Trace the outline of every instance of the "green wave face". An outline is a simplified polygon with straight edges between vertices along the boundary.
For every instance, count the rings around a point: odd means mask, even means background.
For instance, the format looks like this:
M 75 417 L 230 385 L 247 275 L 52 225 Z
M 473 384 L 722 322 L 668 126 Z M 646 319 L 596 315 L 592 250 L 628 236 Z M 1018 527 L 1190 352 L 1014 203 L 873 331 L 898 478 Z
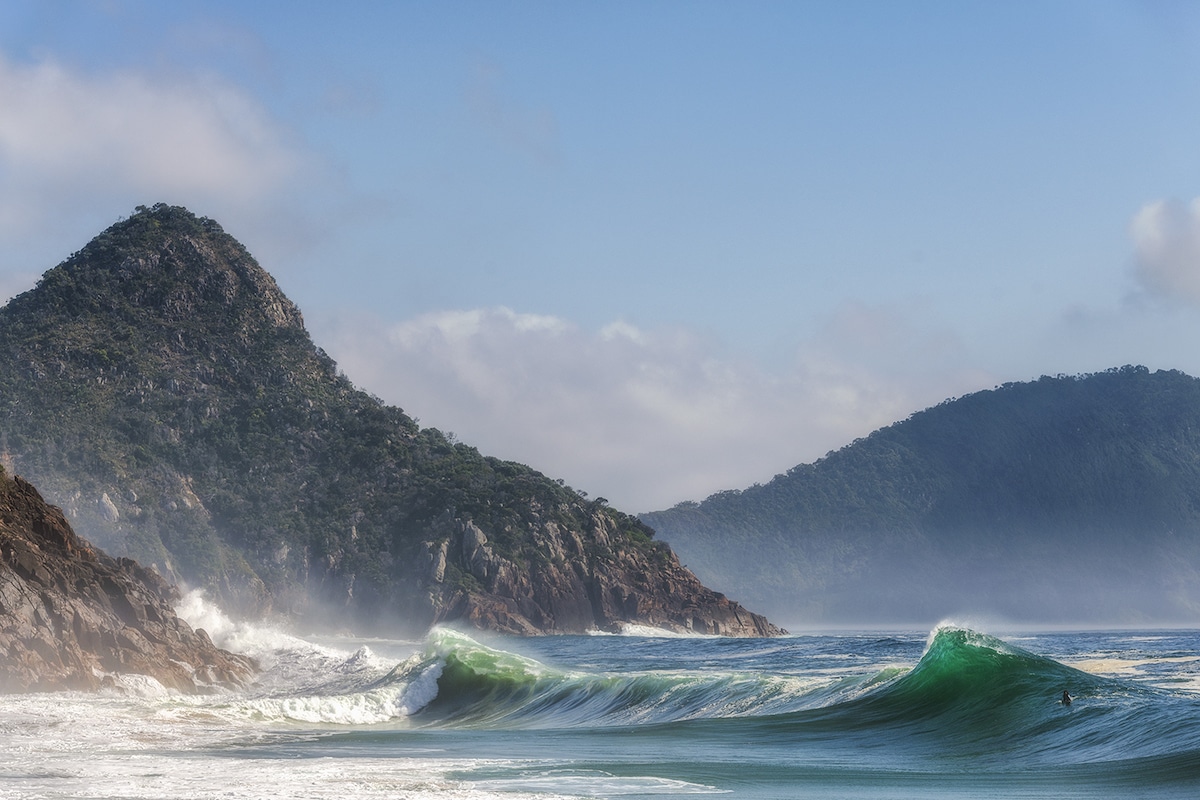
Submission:
M 935 631 L 916 667 L 874 688 L 861 697 L 822 710 L 817 719 L 799 719 L 798 731 L 812 721 L 827 734 L 849 733 L 873 744 L 925 753 L 960 763 L 964 769 L 1019 758 L 1023 763 L 1055 769 L 1152 757 L 1160 753 L 1197 753 L 1200 737 L 1191 732 L 1168 741 L 1145 732 L 1165 729 L 1155 724 L 1160 719 L 1168 730 L 1176 713 L 1195 720 L 1199 710 L 1193 698 L 1176 704 L 1167 692 L 1114 679 L 1095 676 L 982 633 L 961 628 L 943 627 Z M 1068 691 L 1075 700 L 1070 706 L 1062 704 L 1062 691 Z
M 437 658 L 442 664 L 436 697 L 418 715 L 430 724 L 482 727 L 511 726 L 525 727 L 612 726 L 786 713 L 816 702 L 820 692 L 834 682 L 828 678 L 811 679 L 746 672 L 683 670 L 610 673 L 561 670 L 526 657 L 484 645 L 463 634 L 444 630 L 432 634 L 424 663 Z
M 941 627 L 935 631 L 920 661 L 915 668 L 872 697 L 866 705 L 880 712 L 893 713 L 914 719 L 945 715 L 967 717 L 983 713 L 995 714 L 1009 708 L 1023 713 L 1028 710 L 1061 706 L 1062 691 L 1067 691 L 1074 695 L 1096 691 L 1108 682 L 1048 658 L 1034 654 L 994 637 L 963 628 Z

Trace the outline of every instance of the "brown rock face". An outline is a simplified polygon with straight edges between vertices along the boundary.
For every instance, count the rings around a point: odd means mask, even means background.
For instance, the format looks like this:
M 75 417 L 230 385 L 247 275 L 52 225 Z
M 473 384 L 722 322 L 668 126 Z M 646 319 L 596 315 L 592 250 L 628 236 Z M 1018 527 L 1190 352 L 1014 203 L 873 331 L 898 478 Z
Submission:
M 730 636 L 765 637 L 786 633 L 766 619 L 702 585 L 666 545 L 654 542 L 633 543 L 613 529 L 610 516 L 595 512 L 586 531 L 570 530 L 550 521 L 540 525 L 534 537 L 536 552 L 519 559 L 504 557 L 475 522 L 447 518 L 439 528 L 443 536 L 429 543 L 427 584 L 436 622 L 463 621 L 477 628 L 521 635 L 582 633 L 591 630 L 617 631 L 625 624 L 645 625 L 671 631 Z
M 0 469 L 0 691 L 96 689 L 111 681 L 114 673 L 148 675 L 170 688 L 191 693 L 243 682 L 256 671 L 252 661 L 216 648 L 202 629 L 194 631 L 175 615 L 171 604 L 179 598 L 174 588 L 130 559 L 113 559 L 77 537 L 58 508 L 46 504 L 35 488 L 19 477 L 10 477 Z

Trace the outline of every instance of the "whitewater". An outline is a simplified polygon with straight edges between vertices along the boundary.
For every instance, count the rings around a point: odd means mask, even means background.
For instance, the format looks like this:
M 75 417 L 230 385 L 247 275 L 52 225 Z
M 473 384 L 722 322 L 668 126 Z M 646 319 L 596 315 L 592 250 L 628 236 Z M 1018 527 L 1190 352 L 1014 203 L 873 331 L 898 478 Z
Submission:
M 761 640 L 666 636 L 646 628 L 608 635 L 511 639 L 438 628 L 421 641 L 299 636 L 261 624 L 235 623 L 193 592 L 179 612 L 224 647 L 255 657 L 264 670 L 250 687 L 198 696 L 169 692 L 149 679 L 126 675 L 107 692 L 11 695 L 0 700 L 0 798 L 506 798 L 660 798 L 717 795 L 733 798 L 1200 797 L 1200 633 L 1194 630 L 1049 632 L 994 635 L 960 624 L 941 623 L 931 631 L 822 633 Z

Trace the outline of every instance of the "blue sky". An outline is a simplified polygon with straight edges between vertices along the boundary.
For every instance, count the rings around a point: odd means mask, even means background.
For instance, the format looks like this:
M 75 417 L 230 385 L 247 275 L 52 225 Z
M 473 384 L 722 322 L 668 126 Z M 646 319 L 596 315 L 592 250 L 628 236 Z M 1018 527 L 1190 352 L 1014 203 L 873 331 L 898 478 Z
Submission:
M 1133 364 L 1200 371 L 1200 39 L 1200 8 L 1185 2 L 602 2 L 220 3 L 10 1 L 0 5 L 0 293 L 10 297 L 136 205 L 165 201 L 214 218 L 249 247 L 303 311 L 314 338 L 359 385 L 488 453 L 522 461 L 630 511 L 646 511 L 762 480 L 943 399 L 1008 381 Z

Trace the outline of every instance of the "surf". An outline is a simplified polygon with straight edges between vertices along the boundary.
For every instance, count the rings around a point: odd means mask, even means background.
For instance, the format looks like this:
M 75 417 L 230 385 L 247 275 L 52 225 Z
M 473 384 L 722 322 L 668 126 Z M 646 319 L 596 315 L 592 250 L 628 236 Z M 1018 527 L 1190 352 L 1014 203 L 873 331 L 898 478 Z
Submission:
M 263 625 L 207 619 L 215 638 L 251 646 L 266 670 L 252 687 L 218 696 L 124 695 L 13 698 L 0 734 L 26 795 L 132 797 L 126 776 L 131 769 L 158 776 L 140 797 L 189 797 L 218 791 L 250 799 L 293 788 L 316 797 L 460 796 L 480 800 L 491 797 L 667 795 L 720 792 L 755 800 L 779 797 L 964 797 L 1017 796 L 1103 798 L 1118 796 L 1194 797 L 1200 778 L 1200 707 L 1190 655 L 1200 651 L 1200 633 L 1170 633 L 1148 642 L 1121 633 L 1040 635 L 1009 641 L 967 628 L 943 624 L 931 632 L 820 634 L 754 641 L 715 638 L 609 637 L 493 638 L 441 628 L 419 641 L 295 636 Z M 1070 707 L 1058 702 L 1064 687 L 1077 697 Z
M 916 665 L 892 665 L 857 676 L 791 675 L 692 669 L 611 673 L 561 670 L 531 658 L 481 644 L 462 633 L 436 631 L 430 651 L 443 665 L 434 698 L 412 716 L 419 724 L 440 727 L 510 728 L 650 728 L 657 737 L 667 725 L 683 735 L 726 736 L 797 744 L 823 742 L 822 746 L 883 748 L 922 759 L 998 765 L 1014 762 L 1073 768 L 1091 764 L 1158 764 L 1193 776 L 1200 771 L 1200 738 L 1200 704 L 1196 697 L 1087 672 L 978 631 L 946 625 L 933 630 Z M 1067 707 L 1060 702 L 1064 689 L 1077 699 Z
M 554 647 L 510 639 L 482 641 L 457 629 L 435 628 L 405 659 L 382 659 L 365 647 L 350 654 L 271 630 L 241 627 L 218 618 L 206 620 L 218 639 L 246 644 L 268 668 L 258 686 L 203 713 L 289 725 L 317 724 L 335 729 L 531 731 L 611 732 L 654 739 L 692 737 L 839 752 L 846 761 L 860 758 L 857 751 L 886 752 L 894 759 L 1000 768 L 1015 763 L 1072 771 L 1098 765 L 1130 771 L 1153 768 L 1188 778 L 1200 772 L 1200 703 L 1195 693 L 1151 686 L 1120 675 L 1098 675 L 969 628 L 946 624 L 932 630 L 914 663 L 886 663 L 868 654 L 860 671 L 845 669 L 854 656 L 832 638 L 827 656 L 793 638 L 757 645 L 709 640 L 621 637 L 623 657 L 610 669 L 567 667 L 519 651 L 555 651 Z M 898 642 L 852 637 L 843 643 L 868 652 L 895 652 Z M 590 637 L 579 637 L 593 664 L 609 649 Z M 1076 698 L 1070 707 L 1060 703 L 1063 690 Z M 838 660 L 835 669 L 821 668 L 828 656 Z M 569 636 L 558 651 L 571 653 Z
M 1108 681 L 968 629 L 944 627 L 935 630 L 916 666 L 891 666 L 860 676 L 842 677 L 726 671 L 717 669 L 661 670 L 603 673 L 563 670 L 519 654 L 479 643 L 465 634 L 448 630 L 433 631 L 424 661 L 397 668 L 395 678 L 434 660 L 441 666 L 436 695 L 417 714 L 443 723 L 498 724 L 517 721 L 548 726 L 587 723 L 602 725 L 756 716 L 840 719 L 847 727 L 921 723 L 928 720 L 961 725 L 985 716 L 994 721 L 997 713 L 1031 716 L 1034 709 L 1056 703 L 1064 689 L 1084 698 Z
M 436 696 L 413 716 L 420 723 L 441 726 L 501 727 L 565 727 L 583 725 L 602 727 L 664 723 L 690 719 L 777 713 L 795 707 L 798 699 L 832 682 L 829 678 L 762 674 L 740 671 L 710 670 L 643 670 L 627 672 L 597 672 L 561 669 L 516 653 L 485 645 L 458 631 L 443 629 L 433 631 L 426 657 L 440 665 Z M 397 679 L 403 679 L 403 672 L 418 668 L 418 663 L 398 668 Z

